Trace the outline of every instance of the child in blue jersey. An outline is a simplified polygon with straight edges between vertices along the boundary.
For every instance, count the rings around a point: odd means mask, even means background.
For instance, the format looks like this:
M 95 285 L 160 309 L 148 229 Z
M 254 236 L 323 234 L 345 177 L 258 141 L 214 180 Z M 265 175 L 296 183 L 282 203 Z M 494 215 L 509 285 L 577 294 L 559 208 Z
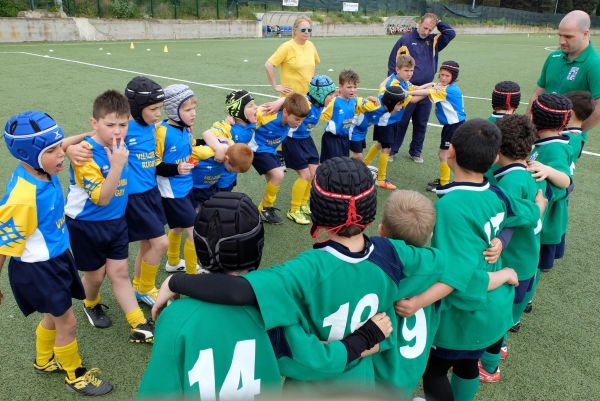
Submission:
M 580 158 L 589 133 L 582 131 L 582 123 L 594 112 L 595 104 L 590 92 L 584 91 L 573 91 L 565 94 L 565 96 L 571 100 L 573 106 L 571 116 L 569 122 L 568 127 L 564 129 L 563 134 L 569 137 L 569 145 L 571 146 L 573 153 L 573 163 L 572 170 L 575 171 L 575 162 Z
M 9 255 L 9 279 L 16 302 L 25 316 L 37 311 L 44 314 L 36 329 L 34 370 L 41 373 L 66 372 L 65 382 L 67 389 L 83 395 L 102 395 L 112 391 L 112 385 L 96 377 L 97 369 L 86 370 L 83 366 L 75 335 L 76 321 L 72 306 L 72 298 L 83 299 L 85 294 L 69 249 L 69 234 L 65 227 L 63 192 L 57 175 L 63 169 L 64 155 L 63 147 L 67 147 L 62 130 L 50 116 L 40 111 L 29 111 L 11 117 L 5 126 L 4 137 L 10 153 L 21 162 L 7 183 L 6 193 L 0 201 L 0 220 L 2 224 L 2 236 L 0 242 L 0 271 Z
M 186 272 L 194 275 L 197 270 L 197 259 L 193 242 L 193 225 L 196 215 L 191 193 L 193 184 L 191 171 L 195 164 L 189 162 L 192 152 L 192 143 L 193 139 L 191 129 L 196 118 L 196 106 L 197 102 L 193 92 L 187 85 L 175 84 L 165 88 L 164 106 L 168 119 L 163 121 L 156 129 L 156 179 L 162 199 L 162 204 L 169 227 L 168 239 L 169 245 L 167 252 L 167 270 L 173 270 L 181 265 L 180 252 L 183 231 L 187 236 L 183 249 L 184 258 L 183 262 Z
M 127 222 L 129 243 L 139 241 L 139 251 L 135 261 L 133 284 L 138 300 L 152 306 L 156 295 L 156 277 L 159 265 L 168 247 L 168 240 L 164 231 L 166 220 L 156 179 L 156 152 L 155 125 L 160 122 L 164 93 L 160 85 L 146 77 L 139 76 L 132 79 L 126 86 L 125 93 L 130 105 L 131 114 L 125 142 L 129 150 L 128 202 L 125 214 Z
M 94 135 L 84 140 L 92 152 L 92 160 L 83 165 L 70 164 L 70 185 L 65 208 L 66 220 L 71 240 L 71 246 L 77 268 L 83 272 L 82 280 L 85 292 L 84 310 L 91 324 L 99 328 L 110 327 L 111 321 L 101 308 L 99 290 L 106 275 L 111 281 L 113 293 L 131 327 L 129 338 L 130 342 L 144 342 L 151 343 L 153 339 L 153 323 L 145 319 L 143 312 L 138 305 L 128 274 L 128 247 L 127 224 L 125 217 L 125 209 L 127 204 L 128 150 L 125 144 L 130 108 L 127 100 L 122 94 L 110 89 L 95 99 L 93 107 L 93 115 L 90 119 Z
M 282 220 L 274 206 L 279 189 L 284 177 L 284 170 L 277 157 L 276 150 L 279 145 L 286 137 L 290 128 L 298 128 L 310 111 L 310 104 L 305 97 L 297 93 L 293 93 L 285 98 L 280 111 L 276 114 L 266 114 L 263 108 L 258 108 L 256 128 L 250 146 L 254 153 L 253 166 L 260 175 L 265 175 L 266 183 L 264 195 L 258 207 L 263 220 L 270 224 L 283 224 Z
M 298 127 L 290 129 L 284 141 L 282 150 L 286 166 L 298 172 L 298 177 L 292 186 L 291 202 L 290 209 L 287 214 L 287 218 L 298 224 L 305 225 L 310 224 L 310 209 L 308 204 L 312 181 L 319 163 L 319 154 L 311 134 L 314 127 L 319 123 L 322 111 L 328 105 L 335 95 L 336 87 L 330 77 L 324 75 L 313 77 L 309 85 L 309 92 L 307 97 L 311 104 L 310 113 Z
M 451 172 L 447 160 L 447 155 L 451 140 L 456 129 L 462 125 L 466 118 L 466 114 L 464 109 L 462 93 L 456 82 L 459 72 L 459 66 L 457 62 L 453 61 L 444 61 L 440 67 L 439 72 L 439 84 L 428 90 L 424 91 L 415 91 L 414 94 L 427 94 L 431 101 L 435 103 L 435 113 L 439 123 L 443 125 L 439 150 L 438 154 L 440 162 L 439 169 L 439 177 L 433 180 L 427 184 L 427 190 L 433 193 L 438 185 L 446 185 L 450 182 L 451 176 Z
M 520 87 L 518 83 L 511 81 L 503 81 L 496 84 L 492 93 L 492 105 L 493 111 L 490 117 L 488 117 L 488 121 L 495 122 L 507 115 L 511 115 L 515 113 L 520 103 L 521 95 Z
M 357 86 L 360 81 L 357 73 L 352 70 L 343 70 L 339 75 L 339 82 L 338 95 L 323 109 L 320 120 L 326 122 L 325 131 L 322 138 L 320 161 L 321 163 L 333 157 L 348 157 L 350 153 L 350 130 L 353 125 L 355 115 L 376 110 L 380 106 L 378 98 L 370 96 L 365 99 L 356 96 Z

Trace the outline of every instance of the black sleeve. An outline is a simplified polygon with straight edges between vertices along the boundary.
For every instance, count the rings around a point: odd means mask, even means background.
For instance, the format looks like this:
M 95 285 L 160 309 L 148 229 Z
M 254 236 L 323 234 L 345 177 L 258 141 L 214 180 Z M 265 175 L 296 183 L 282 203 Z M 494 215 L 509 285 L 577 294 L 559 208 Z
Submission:
M 164 162 L 159 164 L 156 167 L 156 171 L 155 175 L 156 175 L 164 177 L 170 177 L 174 176 L 179 175 L 178 169 L 178 165 L 177 164 L 165 163 Z
M 370 318 L 365 324 L 342 340 L 341 341 L 347 349 L 347 365 L 360 357 L 361 353 L 373 347 L 380 342 L 385 339 L 385 335 L 373 321 Z
M 196 140 L 195 138 L 195 146 L 201 146 L 206 145 L 206 142 L 202 139 L 197 138 Z
M 235 276 L 224 274 L 203 274 L 191 275 L 180 273 L 173 276 L 169 282 L 169 287 L 171 291 L 207 302 L 228 305 L 247 305 L 258 306 L 257 300 L 254 292 L 249 282 L 241 276 Z

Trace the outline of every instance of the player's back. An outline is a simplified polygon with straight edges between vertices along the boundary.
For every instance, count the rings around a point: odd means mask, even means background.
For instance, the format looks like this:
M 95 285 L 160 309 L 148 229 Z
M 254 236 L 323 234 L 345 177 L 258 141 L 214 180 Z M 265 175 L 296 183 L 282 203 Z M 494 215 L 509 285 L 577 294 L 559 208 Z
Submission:
M 252 307 L 230 306 L 207 303 L 193 299 L 182 299 L 175 302 L 164 310 L 157 322 L 154 346 L 151 359 L 141 382 L 138 399 L 154 399 L 237 400 L 251 400 L 280 389 L 281 380 L 274 352 L 257 309 Z
M 125 142 L 129 151 L 128 163 L 130 171 L 129 176 L 129 180 L 128 193 L 132 195 L 138 193 L 142 193 L 150 190 L 157 186 L 155 173 L 156 171 L 156 146 L 155 129 L 154 125 L 141 126 L 136 120 L 130 119 L 127 134 Z

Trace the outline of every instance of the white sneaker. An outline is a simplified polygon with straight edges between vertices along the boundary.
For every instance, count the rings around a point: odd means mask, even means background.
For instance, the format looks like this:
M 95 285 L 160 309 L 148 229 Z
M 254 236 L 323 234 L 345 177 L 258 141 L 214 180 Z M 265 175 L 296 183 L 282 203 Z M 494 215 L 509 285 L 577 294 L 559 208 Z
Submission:
M 377 180 L 378 172 L 378 168 L 374 166 L 370 165 L 367 166 L 374 180 Z
M 421 397 L 417 397 L 413 398 L 413 401 L 426 401 L 426 399 Z
M 419 155 L 420 156 L 415 156 L 409 155 L 409 158 L 414 162 L 418 164 L 423 164 L 424 162 L 424 161 L 423 157 Z
M 165 267 L 166 272 L 171 273 L 180 272 L 185 271 L 185 261 L 184 259 L 180 259 L 178 264 L 176 265 L 170 265 L 167 260 Z
M 199 264 L 197 264 L 197 274 L 206 274 L 210 273 L 210 271 L 205 269 Z

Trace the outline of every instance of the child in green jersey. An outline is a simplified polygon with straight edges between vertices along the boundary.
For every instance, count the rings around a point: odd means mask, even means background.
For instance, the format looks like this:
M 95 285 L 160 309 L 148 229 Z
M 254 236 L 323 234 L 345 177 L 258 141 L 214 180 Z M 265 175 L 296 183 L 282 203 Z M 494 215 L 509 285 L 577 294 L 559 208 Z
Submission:
M 496 84 L 492 93 L 492 105 L 493 111 L 489 118 L 488 116 L 488 121 L 492 122 L 496 122 L 505 116 L 514 114 L 516 111 L 520 103 L 521 95 L 520 87 L 518 83 L 511 81 L 503 81 Z
M 584 91 L 572 91 L 564 95 L 572 101 L 572 111 L 568 126 L 561 134 L 565 135 L 569 137 L 569 145 L 571 146 L 573 153 L 573 159 L 574 163 L 580 158 L 585 144 L 587 140 L 587 132 L 582 131 L 582 123 L 594 112 L 595 104 L 590 92 Z M 573 163 L 573 170 L 575 169 L 575 165 Z

